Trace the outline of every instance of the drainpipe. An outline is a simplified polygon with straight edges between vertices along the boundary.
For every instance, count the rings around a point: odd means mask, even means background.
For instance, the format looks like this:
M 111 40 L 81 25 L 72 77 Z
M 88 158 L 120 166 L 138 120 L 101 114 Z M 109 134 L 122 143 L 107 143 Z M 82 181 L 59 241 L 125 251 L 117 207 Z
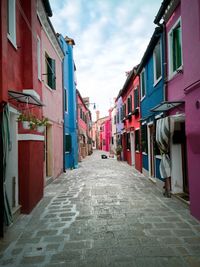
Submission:
M 4 233 L 4 197 L 3 182 L 4 178 L 3 180 L 3 148 L 2 131 L 2 118 L 3 112 L 0 112 L 0 237 L 3 237 Z
M 167 97 L 167 59 L 166 42 L 167 38 L 166 37 L 166 26 L 164 21 L 161 25 L 158 21 L 157 25 L 163 29 L 162 39 L 163 43 L 163 70 L 164 78 L 163 95 L 163 101 L 166 101 Z
M 64 60 L 65 56 L 62 61 L 62 96 L 63 104 L 62 102 L 63 106 L 63 172 L 66 172 L 65 167 L 65 98 L 64 89 L 65 91 L 64 86 Z M 64 48 L 63 49 L 64 51 Z

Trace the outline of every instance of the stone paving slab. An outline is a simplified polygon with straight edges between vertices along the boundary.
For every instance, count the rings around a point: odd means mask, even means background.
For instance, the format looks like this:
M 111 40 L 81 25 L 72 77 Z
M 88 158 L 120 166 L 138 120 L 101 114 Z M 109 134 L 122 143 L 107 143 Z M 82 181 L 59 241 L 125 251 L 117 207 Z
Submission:
M 19 267 L 57 267 L 61 266 L 92 267 L 105 266 L 140 267 L 144 266 L 153 267 L 200 267 L 200 223 L 191 216 L 187 206 L 175 198 L 164 198 L 161 191 L 151 182 L 140 173 L 124 162 L 120 162 L 114 159 L 101 159 L 101 151 L 95 151 L 92 156 L 87 157 L 76 170 L 69 170 L 46 187 L 44 197 L 30 215 L 21 215 L 15 224 L 8 228 L 4 239 L 0 240 L 0 266 Z

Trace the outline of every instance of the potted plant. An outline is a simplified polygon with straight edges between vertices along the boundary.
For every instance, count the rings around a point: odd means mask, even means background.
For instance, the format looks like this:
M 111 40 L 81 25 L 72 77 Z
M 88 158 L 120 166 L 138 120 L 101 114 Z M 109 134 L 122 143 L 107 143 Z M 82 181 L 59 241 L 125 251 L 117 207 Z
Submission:
M 117 159 L 117 160 L 121 160 L 121 158 L 122 146 L 120 145 L 118 145 L 116 149 Z
M 37 130 L 38 132 L 43 133 L 45 129 L 45 125 L 46 126 L 48 122 L 48 118 L 43 117 L 42 119 L 38 119 L 36 120 Z

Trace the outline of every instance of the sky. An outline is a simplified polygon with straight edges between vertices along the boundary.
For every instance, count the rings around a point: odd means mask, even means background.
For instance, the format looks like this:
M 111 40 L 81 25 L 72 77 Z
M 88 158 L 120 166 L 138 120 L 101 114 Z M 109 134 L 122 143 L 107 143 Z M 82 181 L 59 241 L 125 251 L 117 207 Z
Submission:
M 74 47 L 74 59 L 76 67 L 77 87 L 83 97 L 89 97 L 91 103 L 96 103 L 96 110 L 100 110 L 100 117 L 107 116 L 109 108 L 113 106 L 115 98 L 124 84 L 126 79 L 126 72 L 130 71 L 133 67 L 139 64 L 156 26 L 153 21 L 160 7 L 162 0 L 81 0 L 50 0 L 53 16 L 51 20 L 56 32 L 74 39 L 76 45 Z M 93 115 L 93 120 L 95 120 L 93 105 L 91 104 L 90 109 Z

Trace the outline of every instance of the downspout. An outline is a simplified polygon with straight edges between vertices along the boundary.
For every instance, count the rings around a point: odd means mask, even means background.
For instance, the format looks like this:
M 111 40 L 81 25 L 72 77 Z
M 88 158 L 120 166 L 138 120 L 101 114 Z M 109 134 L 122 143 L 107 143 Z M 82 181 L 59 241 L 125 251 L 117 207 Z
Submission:
M 4 197 L 3 180 L 3 148 L 2 131 L 2 121 L 3 111 L 2 113 L 0 109 L 0 237 L 3 237 L 4 235 Z
M 63 107 L 63 172 L 66 172 L 65 167 L 65 98 L 64 89 L 65 91 L 64 84 L 64 63 L 65 55 L 62 61 L 62 91 Z M 66 53 L 63 50 L 64 54 Z
M 161 25 L 158 21 L 157 25 L 163 29 L 162 39 L 163 43 L 163 70 L 164 78 L 163 95 L 163 101 L 166 101 L 167 99 L 167 59 L 166 42 L 167 38 L 166 37 L 166 26 L 164 21 Z

